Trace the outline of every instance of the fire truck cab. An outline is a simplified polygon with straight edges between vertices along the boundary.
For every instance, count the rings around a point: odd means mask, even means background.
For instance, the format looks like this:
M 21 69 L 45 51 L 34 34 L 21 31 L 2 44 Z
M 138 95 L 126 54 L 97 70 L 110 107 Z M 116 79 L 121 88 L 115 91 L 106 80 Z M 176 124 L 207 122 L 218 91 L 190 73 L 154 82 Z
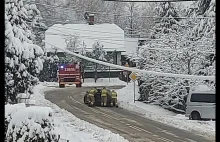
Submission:
M 76 84 L 76 87 L 81 87 L 82 83 L 81 78 L 81 74 L 80 63 L 71 63 L 67 64 L 59 64 L 58 67 L 58 74 L 57 72 L 59 86 L 60 88 L 64 88 L 66 84 Z

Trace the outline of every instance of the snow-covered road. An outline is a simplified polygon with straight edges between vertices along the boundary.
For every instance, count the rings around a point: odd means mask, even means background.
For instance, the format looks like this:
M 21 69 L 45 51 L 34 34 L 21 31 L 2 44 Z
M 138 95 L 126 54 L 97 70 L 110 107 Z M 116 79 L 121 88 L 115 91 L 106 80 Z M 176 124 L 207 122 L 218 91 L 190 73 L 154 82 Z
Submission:
M 119 107 L 132 111 L 141 113 L 143 115 L 147 118 L 149 118 L 174 127 L 192 132 L 195 132 L 199 134 L 204 137 L 214 140 L 215 138 L 215 121 L 205 121 L 189 120 L 185 115 L 179 114 L 174 113 L 163 108 L 159 106 L 155 105 L 148 104 L 136 101 L 134 104 L 134 86 L 133 82 L 131 83 L 130 83 L 125 87 L 119 90 L 117 90 L 119 103 Z M 138 86 L 136 85 L 136 89 L 135 95 L 137 100 L 140 94 L 138 92 Z
M 124 85 L 127 87 L 117 90 L 118 94 L 119 106 L 122 108 L 142 114 L 144 117 L 164 123 L 168 125 L 196 133 L 212 140 L 216 139 L 215 138 L 215 121 L 196 121 L 188 120 L 184 115 L 176 114 L 172 112 L 155 105 L 146 104 L 141 102 L 133 102 L 133 83 L 130 83 L 126 86 L 126 83 L 121 81 L 116 78 L 110 80 L 110 83 L 107 77 L 106 79 L 99 79 L 96 84 L 95 84 L 93 79 L 87 79 L 83 85 L 84 86 L 103 86 Z M 84 121 L 77 118 L 69 112 L 65 110 L 61 109 L 56 105 L 45 99 L 43 95 L 43 91 L 54 89 L 59 85 L 56 83 L 49 83 L 45 82 L 35 87 L 35 94 L 34 98 L 36 101 L 37 105 L 45 106 L 49 106 L 55 111 L 55 116 L 56 130 L 61 134 L 61 138 L 67 139 L 73 141 L 73 142 L 86 141 L 127 141 L 117 134 L 115 134 L 107 130 L 104 130 L 94 125 Z M 136 99 L 139 96 L 137 86 L 136 87 Z M 95 132 L 90 129 L 95 127 Z
M 45 99 L 44 94 L 43 92 L 52 88 L 45 86 L 44 87 L 41 83 L 34 88 L 34 94 L 32 99 L 36 100 L 36 105 L 39 106 L 44 106 L 51 107 L 54 113 L 54 115 L 55 129 L 58 134 L 60 134 L 60 141 L 63 142 L 69 140 L 69 142 L 128 142 L 127 140 L 122 137 L 118 134 L 113 133 L 109 130 L 103 129 L 85 121 L 79 119 L 69 112 L 65 110 L 60 108 L 56 105 Z

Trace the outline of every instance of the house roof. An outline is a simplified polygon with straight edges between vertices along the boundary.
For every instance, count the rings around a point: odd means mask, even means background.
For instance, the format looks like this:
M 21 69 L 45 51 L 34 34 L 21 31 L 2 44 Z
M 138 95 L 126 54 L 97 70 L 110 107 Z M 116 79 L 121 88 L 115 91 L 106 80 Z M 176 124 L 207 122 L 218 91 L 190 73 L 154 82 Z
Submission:
M 64 37 L 68 35 L 78 35 L 80 38 L 82 44 L 83 40 L 86 46 L 86 50 L 91 50 L 93 45 L 95 41 L 100 41 L 104 46 L 103 48 L 107 51 L 114 51 L 114 50 L 118 51 L 125 52 L 126 50 L 124 46 L 124 32 L 121 28 L 114 24 L 109 24 L 105 23 L 107 24 L 97 24 L 93 25 L 83 24 L 67 24 L 63 25 L 59 24 L 56 24 L 48 28 L 48 29 L 45 33 L 45 41 L 49 43 L 64 49 L 66 48 L 66 45 Z M 54 49 L 48 44 L 45 45 L 47 53 L 48 52 L 52 50 L 53 51 Z
M 123 39 L 125 39 L 124 43 L 125 41 L 125 46 L 126 52 L 123 52 L 122 55 L 130 55 L 131 53 L 131 55 L 135 53 L 136 53 L 136 52 L 138 45 L 138 38 L 133 38 L 127 37 Z

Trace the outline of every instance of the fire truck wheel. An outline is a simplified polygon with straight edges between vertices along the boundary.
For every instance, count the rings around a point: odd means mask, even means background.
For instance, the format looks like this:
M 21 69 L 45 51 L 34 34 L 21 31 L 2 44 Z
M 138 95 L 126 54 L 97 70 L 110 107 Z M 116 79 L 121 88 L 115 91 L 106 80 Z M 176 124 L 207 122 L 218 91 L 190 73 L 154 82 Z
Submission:
M 76 84 L 77 89 L 79 87 L 81 87 L 81 84 Z
M 65 84 L 59 84 L 59 88 L 65 88 Z

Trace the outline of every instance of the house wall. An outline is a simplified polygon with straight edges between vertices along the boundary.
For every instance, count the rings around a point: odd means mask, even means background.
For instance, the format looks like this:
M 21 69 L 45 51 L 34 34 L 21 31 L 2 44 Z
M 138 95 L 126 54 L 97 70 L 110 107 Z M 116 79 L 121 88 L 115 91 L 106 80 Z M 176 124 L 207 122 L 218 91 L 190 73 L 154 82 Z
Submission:
M 117 52 L 116 57 L 117 55 L 117 59 L 116 63 L 117 65 L 121 65 L 122 64 L 121 61 L 121 52 Z

